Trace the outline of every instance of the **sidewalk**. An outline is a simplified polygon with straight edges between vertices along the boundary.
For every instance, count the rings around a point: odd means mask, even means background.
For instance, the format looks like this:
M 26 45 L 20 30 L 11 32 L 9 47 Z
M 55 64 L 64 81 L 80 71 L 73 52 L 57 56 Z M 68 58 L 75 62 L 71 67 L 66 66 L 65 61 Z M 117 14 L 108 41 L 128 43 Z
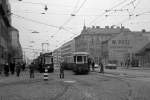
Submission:
M 42 77 L 41 73 L 35 73 L 35 78 L 30 78 L 29 73 L 28 71 L 23 71 L 25 72 L 21 72 L 19 77 L 16 76 L 16 72 L 14 75 L 9 74 L 9 76 L 7 77 L 3 74 L 4 75 L 0 75 L 0 83 L 9 83 L 21 81 L 28 80 L 42 79 L 44 78 Z
M 150 68 L 146 69 L 138 68 L 128 68 L 130 69 L 122 68 L 119 68 L 115 69 L 105 69 L 105 73 L 110 74 L 116 75 L 127 76 L 140 77 L 150 77 Z

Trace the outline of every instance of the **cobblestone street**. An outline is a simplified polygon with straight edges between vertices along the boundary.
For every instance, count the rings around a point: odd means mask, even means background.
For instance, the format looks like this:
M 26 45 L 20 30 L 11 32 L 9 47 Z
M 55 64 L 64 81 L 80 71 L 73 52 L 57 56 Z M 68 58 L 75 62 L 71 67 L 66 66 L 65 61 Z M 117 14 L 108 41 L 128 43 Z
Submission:
M 0 82 L 0 94 L 1 100 L 149 100 L 150 96 L 149 97 L 150 89 L 149 82 L 144 81 L 140 80 L 136 80 L 133 78 L 128 78 L 124 76 L 116 75 L 108 73 L 104 74 L 104 75 L 97 72 L 92 72 L 91 71 L 89 75 L 75 75 L 70 71 L 65 71 L 65 78 L 63 79 L 59 79 L 58 74 L 59 76 L 58 70 L 54 70 L 56 71 L 53 73 L 49 73 L 49 80 L 44 82 L 43 78 L 43 74 L 37 72 L 34 79 L 30 79 L 28 73 L 29 72 L 23 72 L 20 77 L 13 76 L 5 77 L 1 77 Z

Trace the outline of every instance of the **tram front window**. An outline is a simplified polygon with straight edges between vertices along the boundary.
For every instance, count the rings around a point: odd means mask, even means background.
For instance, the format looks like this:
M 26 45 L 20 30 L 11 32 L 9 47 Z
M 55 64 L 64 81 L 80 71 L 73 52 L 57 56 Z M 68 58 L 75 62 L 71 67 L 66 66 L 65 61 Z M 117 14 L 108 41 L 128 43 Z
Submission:
M 82 56 L 77 56 L 77 63 L 82 63 Z
M 45 57 L 45 64 L 51 64 L 52 63 L 50 57 Z
M 74 64 L 76 61 L 76 56 L 74 56 Z

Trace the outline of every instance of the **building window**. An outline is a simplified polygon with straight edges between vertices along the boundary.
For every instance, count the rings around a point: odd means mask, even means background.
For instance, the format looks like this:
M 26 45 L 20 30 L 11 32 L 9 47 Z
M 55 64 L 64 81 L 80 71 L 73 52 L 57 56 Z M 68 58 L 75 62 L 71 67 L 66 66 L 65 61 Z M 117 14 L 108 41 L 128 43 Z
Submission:
M 112 44 L 116 44 L 116 40 L 112 40 Z
M 121 40 L 118 40 L 118 44 L 121 44 Z

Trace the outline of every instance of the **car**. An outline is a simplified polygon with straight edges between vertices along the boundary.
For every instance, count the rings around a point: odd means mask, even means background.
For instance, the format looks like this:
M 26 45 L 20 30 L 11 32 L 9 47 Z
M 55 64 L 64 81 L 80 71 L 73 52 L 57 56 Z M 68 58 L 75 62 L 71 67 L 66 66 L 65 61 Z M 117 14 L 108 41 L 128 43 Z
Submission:
M 94 68 L 98 68 L 101 67 L 97 64 L 95 64 Z
M 111 63 L 105 65 L 106 70 L 107 69 L 117 69 L 117 64 L 109 64 Z

